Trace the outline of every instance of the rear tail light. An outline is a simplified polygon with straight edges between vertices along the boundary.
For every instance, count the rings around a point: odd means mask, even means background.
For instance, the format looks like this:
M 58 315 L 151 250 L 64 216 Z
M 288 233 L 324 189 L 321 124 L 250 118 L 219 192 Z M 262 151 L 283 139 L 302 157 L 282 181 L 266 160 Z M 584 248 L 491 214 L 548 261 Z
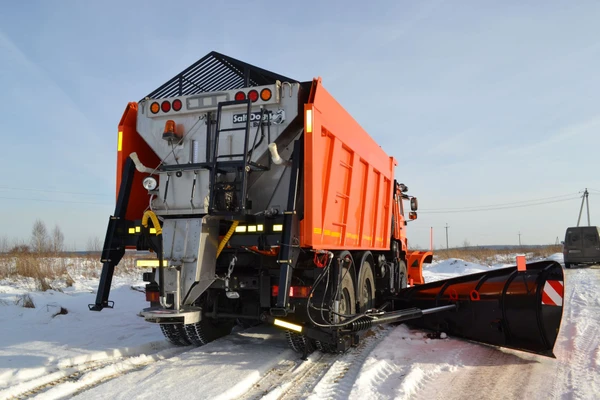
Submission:
M 161 108 L 163 112 L 169 112 L 171 110 L 171 106 L 170 102 L 166 101 L 163 101 L 161 105 Z
M 289 291 L 289 295 L 290 297 L 301 298 L 307 298 L 311 295 L 310 294 L 312 288 L 309 286 L 291 286 Z M 273 284 L 272 289 L 272 295 L 273 297 L 277 297 L 279 292 L 279 286 Z
M 172 102 L 172 107 L 174 111 L 180 111 L 182 107 L 182 101 L 178 99 L 177 99 Z
M 156 102 L 155 102 L 151 104 L 150 109 L 153 114 L 154 114 L 158 113 L 160 109 L 160 105 Z
M 252 102 L 256 102 L 258 100 L 259 96 L 258 92 L 256 90 L 252 90 L 248 92 L 248 97 Z
M 235 98 L 236 101 L 241 101 L 246 99 L 246 94 L 242 91 L 240 91 L 236 93 L 234 98 Z
M 260 94 L 260 98 L 264 101 L 267 101 L 271 99 L 272 95 L 271 90 L 266 88 L 262 90 Z
M 159 302 L 160 298 L 160 294 L 159 291 L 152 291 L 146 290 L 146 301 L 151 302 Z

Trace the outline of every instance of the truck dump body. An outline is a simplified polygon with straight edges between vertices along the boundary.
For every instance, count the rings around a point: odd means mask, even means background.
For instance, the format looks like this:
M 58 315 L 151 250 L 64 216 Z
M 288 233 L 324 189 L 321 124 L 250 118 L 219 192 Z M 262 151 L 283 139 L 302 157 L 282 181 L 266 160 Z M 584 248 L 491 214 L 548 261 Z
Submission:
M 301 225 L 302 237 L 302 245 L 316 249 L 368 249 L 373 250 L 389 249 L 390 237 L 394 168 L 397 164 L 393 157 L 388 156 L 374 140 L 324 88 L 320 79 L 313 81 L 309 102 L 304 108 L 306 117 L 304 143 L 305 148 L 304 219 Z

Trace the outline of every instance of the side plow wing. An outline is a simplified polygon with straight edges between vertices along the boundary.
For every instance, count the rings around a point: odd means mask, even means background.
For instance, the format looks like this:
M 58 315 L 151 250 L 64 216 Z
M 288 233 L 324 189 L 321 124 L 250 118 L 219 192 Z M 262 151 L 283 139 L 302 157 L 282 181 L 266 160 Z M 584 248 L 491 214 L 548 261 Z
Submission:
M 394 300 L 394 309 L 417 308 L 423 310 L 454 304 L 456 308 L 426 315 L 406 322 L 411 326 L 445 332 L 450 335 L 492 345 L 516 349 L 554 358 L 553 348 L 557 338 L 562 317 L 564 298 L 564 278 L 562 266 L 553 260 L 527 264 L 526 270 L 520 271 L 515 267 L 505 268 L 443 280 L 404 289 Z

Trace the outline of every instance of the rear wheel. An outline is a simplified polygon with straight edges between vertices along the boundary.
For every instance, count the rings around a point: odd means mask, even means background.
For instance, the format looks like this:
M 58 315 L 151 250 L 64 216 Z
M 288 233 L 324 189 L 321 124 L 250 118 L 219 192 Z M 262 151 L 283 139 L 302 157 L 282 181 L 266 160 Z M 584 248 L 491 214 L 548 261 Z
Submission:
M 286 331 L 286 338 L 290 347 L 296 352 L 302 354 L 308 355 L 315 351 L 317 346 L 315 341 L 299 333 L 290 331 Z
M 361 258 L 361 262 L 358 279 L 357 290 L 358 312 L 362 313 L 374 307 L 375 303 L 375 288 L 374 277 L 372 268 L 373 264 L 373 259 L 370 252 L 365 252 Z
M 338 294 L 339 305 L 338 314 L 341 323 L 346 318 L 343 316 L 351 316 L 356 314 L 356 298 L 354 282 L 351 273 L 350 267 L 353 263 L 351 255 L 347 252 L 343 252 L 340 256 L 342 258 L 341 279 L 337 294 Z
M 572 263 L 565 262 L 565 268 L 570 269 L 572 267 Z
M 194 346 L 201 346 L 206 344 L 219 338 L 230 334 L 235 322 L 231 320 L 216 321 L 212 319 L 205 318 L 196 323 L 184 325 L 186 337 Z
M 408 277 L 406 264 L 403 260 L 399 260 L 399 283 L 400 289 L 402 289 L 407 288 L 408 284 Z
M 186 334 L 183 324 L 160 324 L 161 331 L 167 340 L 171 343 L 177 346 L 187 346 L 191 344 Z
M 205 293 L 193 304 L 201 309 L 201 320 L 195 323 L 183 325 L 187 340 L 192 344 L 196 346 L 201 346 L 206 344 L 219 338 L 230 334 L 235 324 L 235 320 L 231 319 L 217 319 L 209 318 L 203 314 L 207 311 L 211 311 L 216 305 L 218 295 L 214 294 Z

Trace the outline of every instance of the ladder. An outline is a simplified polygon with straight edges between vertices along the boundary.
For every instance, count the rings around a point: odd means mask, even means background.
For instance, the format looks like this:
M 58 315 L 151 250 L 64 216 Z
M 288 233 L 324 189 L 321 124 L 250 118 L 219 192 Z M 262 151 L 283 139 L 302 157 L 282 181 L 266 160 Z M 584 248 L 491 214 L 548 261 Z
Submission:
M 212 153 L 210 181 L 209 214 L 215 215 L 236 216 L 244 215 L 247 209 L 251 209 L 251 204 L 247 199 L 247 181 L 248 173 L 252 171 L 265 171 L 270 169 L 271 161 L 268 157 L 268 165 L 264 165 L 251 161 L 252 153 L 265 136 L 265 124 L 267 128 L 267 140 L 270 144 L 270 121 L 264 121 L 265 109 L 261 109 L 257 130 L 250 150 L 249 146 L 251 123 L 251 109 L 252 103 L 250 99 L 219 102 L 217 111 L 215 136 L 212 145 Z M 243 151 L 239 153 L 219 154 L 219 143 L 221 134 L 226 132 L 233 132 L 244 137 Z M 247 118 L 242 127 L 222 128 L 222 119 L 223 113 L 226 108 L 240 107 L 240 105 L 245 105 Z M 262 139 L 257 143 L 259 131 Z

